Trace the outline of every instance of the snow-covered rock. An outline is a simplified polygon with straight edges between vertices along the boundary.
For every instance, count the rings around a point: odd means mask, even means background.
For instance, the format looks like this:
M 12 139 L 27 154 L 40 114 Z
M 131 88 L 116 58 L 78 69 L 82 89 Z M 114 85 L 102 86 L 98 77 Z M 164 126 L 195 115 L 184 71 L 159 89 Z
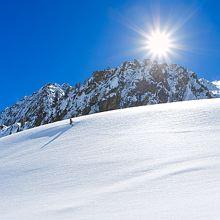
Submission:
M 0 115 L 0 125 L 2 125 L 2 130 L 0 127 L 0 135 L 4 136 L 10 134 L 15 133 L 19 131 L 56 121 L 56 109 L 60 99 L 65 97 L 66 93 L 72 88 L 65 84 L 61 86 L 57 84 L 47 84 L 38 91 L 30 96 L 26 96 L 21 100 L 11 107 L 5 109 Z
M 214 97 L 220 97 L 220 81 L 215 81 L 211 82 L 203 78 L 199 79 L 199 81 L 207 88 L 216 96 Z
M 4 129 L 0 129 L 0 136 L 4 136 L 12 133 L 45 124 L 72 117 L 128 107 L 145 105 L 199 99 L 213 98 L 218 96 L 220 89 L 212 83 L 204 79 L 199 79 L 195 73 L 175 64 L 169 65 L 165 63 L 158 63 L 155 61 L 147 60 L 139 61 L 135 60 L 131 62 L 125 62 L 118 67 L 101 71 L 96 71 L 83 85 L 77 84 L 74 88 L 66 84 L 62 85 L 54 84 L 48 84 L 32 95 L 25 98 L 11 107 L 6 109 L 0 113 L 0 125 L 4 125 Z M 19 129 L 11 129 L 19 122 Z
M 211 83 L 215 85 L 215 88 L 213 90 L 214 94 L 216 94 L 219 98 L 220 96 L 220 81 L 214 81 Z

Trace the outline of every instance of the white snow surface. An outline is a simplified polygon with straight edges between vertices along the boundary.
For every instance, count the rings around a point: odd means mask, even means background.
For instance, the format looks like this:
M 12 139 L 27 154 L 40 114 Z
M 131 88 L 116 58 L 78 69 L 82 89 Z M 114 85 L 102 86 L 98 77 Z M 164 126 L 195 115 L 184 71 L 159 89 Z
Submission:
M 108 220 L 185 219 L 220 219 L 220 103 L 220 99 L 210 99 L 131 108 L 84 116 L 73 119 L 73 126 L 66 120 L 38 127 L 5 137 L 0 138 L 0 219 L 5 220 L 40 220 L 74 219 L 79 220 Z

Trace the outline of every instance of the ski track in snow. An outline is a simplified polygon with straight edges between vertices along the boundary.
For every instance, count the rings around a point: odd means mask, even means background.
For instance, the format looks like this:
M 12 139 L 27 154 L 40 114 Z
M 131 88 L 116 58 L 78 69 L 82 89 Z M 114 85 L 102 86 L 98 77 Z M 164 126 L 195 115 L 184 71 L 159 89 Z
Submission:
M 105 220 L 116 219 L 123 220 L 144 219 L 220 219 L 220 113 L 220 99 L 213 99 L 164 104 L 124 109 L 75 118 L 73 120 L 73 126 L 69 126 L 69 119 L 28 130 L 9 136 L 0 139 L 0 219 L 5 220 L 14 219 L 29 220 L 50 219 Z

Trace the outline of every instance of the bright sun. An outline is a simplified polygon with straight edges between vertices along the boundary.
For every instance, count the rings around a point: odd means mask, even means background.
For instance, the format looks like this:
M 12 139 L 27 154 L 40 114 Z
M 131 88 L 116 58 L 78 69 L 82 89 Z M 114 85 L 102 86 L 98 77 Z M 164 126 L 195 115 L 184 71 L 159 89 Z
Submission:
M 171 51 L 172 47 L 172 42 L 170 37 L 168 33 L 162 32 L 159 30 L 155 30 L 157 31 L 154 31 L 148 36 L 147 41 L 147 48 L 151 56 L 152 56 L 155 58 L 166 58 Z

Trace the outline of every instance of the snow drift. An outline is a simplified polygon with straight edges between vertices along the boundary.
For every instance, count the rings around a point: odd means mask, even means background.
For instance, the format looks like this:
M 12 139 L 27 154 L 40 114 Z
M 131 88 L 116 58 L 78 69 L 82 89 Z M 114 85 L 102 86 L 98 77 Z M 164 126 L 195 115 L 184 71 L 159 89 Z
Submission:
M 108 220 L 117 219 L 121 220 L 148 219 L 220 219 L 220 119 L 219 115 L 220 99 L 211 99 L 131 108 L 106 112 L 75 118 L 72 127 L 67 120 L 38 127 L 5 137 L 0 139 L 0 219 L 8 220 L 12 219 L 31 220 L 47 219 Z

